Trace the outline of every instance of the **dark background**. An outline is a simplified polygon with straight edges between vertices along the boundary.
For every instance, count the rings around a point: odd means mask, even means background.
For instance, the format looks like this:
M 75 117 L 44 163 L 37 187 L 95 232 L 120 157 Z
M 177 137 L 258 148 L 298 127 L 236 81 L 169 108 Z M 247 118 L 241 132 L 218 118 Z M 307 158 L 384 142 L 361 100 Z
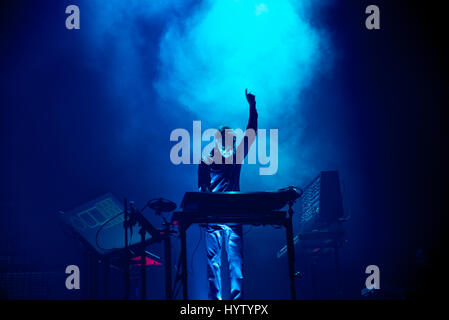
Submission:
M 439 294 L 445 280 L 441 260 L 445 250 L 447 211 L 447 88 L 447 28 L 440 3 L 424 4 L 417 1 L 342 1 L 330 10 L 324 10 L 322 19 L 346 52 L 335 67 L 334 76 L 312 85 L 308 92 L 309 102 L 321 106 L 320 112 L 310 111 L 303 116 L 310 122 L 306 138 L 335 142 L 336 149 L 347 152 L 337 163 L 339 172 L 344 184 L 344 207 L 351 218 L 347 225 L 349 243 L 342 252 L 345 298 L 358 299 L 365 280 L 365 266 L 372 264 L 380 266 L 382 291 L 377 298 L 429 297 Z M 108 75 L 108 56 L 101 61 L 86 61 L 83 33 L 67 35 L 69 31 L 60 26 L 68 1 L 2 1 L 1 16 L 1 179 L 0 256 L 8 261 L 3 267 L 10 271 L 26 270 L 55 272 L 64 281 L 63 269 L 69 264 L 82 264 L 82 246 L 63 231 L 57 219 L 58 210 L 70 208 L 108 191 L 135 199 L 140 204 L 151 198 L 162 196 L 179 203 L 184 192 L 195 189 L 195 169 L 175 167 L 165 157 L 155 158 L 153 154 L 169 155 L 168 135 L 182 117 L 193 120 L 190 114 L 163 112 L 149 102 L 141 108 L 151 109 L 152 124 L 157 121 L 159 128 L 150 127 L 145 120 L 138 121 L 134 142 L 123 141 L 120 134 L 130 124 L 115 100 L 108 95 L 103 81 Z M 282 244 L 283 234 L 270 228 L 250 231 L 245 243 L 248 263 L 247 294 L 250 299 L 287 299 L 288 295 L 284 265 L 265 252 L 273 252 Z M 369 31 L 364 28 L 365 7 L 376 3 L 381 9 L 381 30 Z M 57 298 L 80 298 L 81 294 L 57 289 Z M 155 280 L 150 290 L 155 298 L 161 298 L 162 284 Z M 199 234 L 197 229 L 189 244 L 191 251 L 196 245 Z M 194 288 L 194 296 L 202 298 L 200 281 Z M 424 262 L 420 265 L 416 255 L 419 249 L 423 250 Z M 311 298 L 305 285 L 298 297 Z M 104 73 L 89 66 L 104 63 Z M 325 289 L 318 298 L 334 298 Z M 157 38 L 160 31 L 155 24 L 152 37 Z M 163 272 L 159 269 L 154 269 L 154 280 Z M 323 281 L 333 278 L 324 272 Z M 297 181 L 302 186 L 309 181 Z

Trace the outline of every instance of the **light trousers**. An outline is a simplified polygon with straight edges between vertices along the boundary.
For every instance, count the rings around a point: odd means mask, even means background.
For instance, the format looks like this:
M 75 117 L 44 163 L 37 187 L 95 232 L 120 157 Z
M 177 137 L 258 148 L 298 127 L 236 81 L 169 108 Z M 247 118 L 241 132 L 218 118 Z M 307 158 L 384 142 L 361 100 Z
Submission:
M 229 267 L 230 289 L 230 299 L 235 300 L 242 299 L 243 289 L 243 259 L 242 236 L 242 225 L 209 224 L 206 228 L 206 234 L 205 238 L 207 251 L 207 273 L 209 289 L 208 294 L 209 299 L 214 300 L 222 300 L 221 269 L 221 259 L 223 245 L 227 254 Z

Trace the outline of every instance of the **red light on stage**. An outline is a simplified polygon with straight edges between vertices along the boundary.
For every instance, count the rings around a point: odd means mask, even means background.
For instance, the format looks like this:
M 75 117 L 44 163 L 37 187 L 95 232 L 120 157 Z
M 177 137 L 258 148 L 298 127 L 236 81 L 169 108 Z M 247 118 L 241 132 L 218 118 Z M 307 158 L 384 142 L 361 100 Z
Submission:
M 162 263 L 148 257 L 146 257 L 145 262 L 145 266 L 162 266 Z M 135 257 L 134 257 L 131 259 L 133 267 L 134 266 L 139 266 L 140 268 L 141 264 L 140 261 L 141 261 L 141 257 L 139 256 Z

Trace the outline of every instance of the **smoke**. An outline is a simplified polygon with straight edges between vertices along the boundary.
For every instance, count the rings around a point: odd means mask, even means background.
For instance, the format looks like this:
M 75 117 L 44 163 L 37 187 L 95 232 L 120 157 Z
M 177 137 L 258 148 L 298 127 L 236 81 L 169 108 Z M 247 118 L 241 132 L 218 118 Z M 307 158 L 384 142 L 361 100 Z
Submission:
M 147 93 L 152 87 L 153 75 L 152 70 L 156 65 L 157 54 L 161 27 L 172 22 L 192 1 L 172 0 L 110 0 L 106 1 L 100 0 L 89 0 L 82 5 L 83 13 L 83 23 L 90 24 L 81 30 L 88 30 L 89 45 L 88 52 L 91 56 L 93 66 L 101 66 L 103 74 L 109 76 L 111 95 L 128 97 L 128 94 L 134 98 L 129 101 L 132 105 L 138 98 L 147 98 Z
M 163 99 L 175 99 L 177 103 L 191 111 L 201 120 L 209 121 L 213 127 L 223 123 L 232 126 L 244 126 L 248 112 L 243 90 L 247 88 L 256 94 L 260 113 L 268 126 L 275 125 L 280 117 L 290 114 L 294 108 L 302 107 L 298 98 L 316 72 L 317 65 L 322 61 L 324 49 L 327 45 L 323 32 L 313 27 L 306 18 L 312 9 L 309 1 L 247 0 L 249 1 L 207 0 L 201 6 L 191 17 L 174 21 L 168 28 L 160 41 L 160 56 L 159 74 L 155 86 Z
M 302 131 L 306 124 L 300 111 L 304 108 L 301 96 L 304 90 L 331 65 L 332 58 L 328 33 L 319 27 L 317 11 L 333 1 L 289 0 L 213 0 L 192 1 L 118 0 L 104 1 L 96 0 L 85 2 L 91 12 L 94 26 L 90 28 L 92 59 L 108 70 L 105 77 L 111 97 L 121 99 L 124 110 L 119 111 L 129 115 L 124 138 L 131 141 L 138 135 L 142 135 L 141 126 L 158 128 L 158 120 L 152 118 L 148 105 L 151 100 L 151 108 L 170 109 L 170 114 L 191 114 L 192 120 L 202 120 L 203 129 L 225 125 L 237 128 L 245 128 L 248 116 L 248 108 L 244 93 L 246 87 L 256 96 L 259 119 L 259 128 L 279 128 L 279 173 L 258 186 L 268 188 L 291 184 L 316 170 L 306 154 L 293 154 L 292 150 L 312 150 L 317 146 L 300 146 Z M 248 177 L 250 184 L 256 180 L 258 170 L 248 169 L 252 173 Z M 166 144 L 170 138 L 157 136 L 154 129 L 149 139 L 163 139 Z M 179 126 L 173 119 L 173 130 Z M 298 171 L 298 159 L 302 164 Z

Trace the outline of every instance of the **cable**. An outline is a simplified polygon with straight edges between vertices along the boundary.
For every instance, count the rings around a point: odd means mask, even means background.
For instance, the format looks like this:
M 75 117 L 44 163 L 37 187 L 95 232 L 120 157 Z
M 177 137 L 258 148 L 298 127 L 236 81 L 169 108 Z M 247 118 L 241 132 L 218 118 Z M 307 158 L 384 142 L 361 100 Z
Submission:
M 179 291 L 181 287 L 180 275 L 178 274 L 175 281 L 173 293 L 173 297 L 175 298 L 179 295 Z
M 192 251 L 191 262 L 191 271 L 192 275 L 194 273 L 193 270 L 193 258 L 203 238 L 203 232 L 204 232 L 201 228 L 202 227 L 199 227 L 200 229 L 200 239 L 199 239 L 195 248 L 193 252 Z
M 173 297 L 177 297 L 179 292 L 180 286 L 181 288 L 182 279 L 181 270 L 182 272 L 181 263 L 181 251 L 179 254 L 178 260 L 176 264 L 176 273 L 174 287 L 173 291 L 174 293 Z
M 104 227 L 106 225 L 110 222 L 118 217 L 123 214 L 125 213 L 123 212 L 121 212 L 117 214 L 116 215 L 109 219 L 101 225 L 99 229 L 97 230 L 95 240 L 97 247 L 101 249 L 101 250 L 108 251 L 115 250 L 119 248 L 104 248 L 100 246 L 98 240 L 100 232 Z

